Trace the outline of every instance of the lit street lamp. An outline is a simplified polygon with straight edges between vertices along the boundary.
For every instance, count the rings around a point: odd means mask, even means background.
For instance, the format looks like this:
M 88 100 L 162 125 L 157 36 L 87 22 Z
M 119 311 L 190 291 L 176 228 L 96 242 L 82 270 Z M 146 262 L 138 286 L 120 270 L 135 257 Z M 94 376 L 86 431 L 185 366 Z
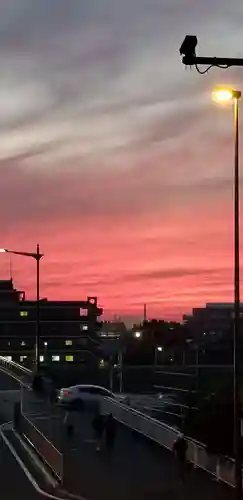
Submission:
M 234 470 L 235 478 L 235 491 L 237 500 L 242 500 L 242 481 L 241 458 L 241 413 L 240 390 L 240 368 L 239 349 L 240 319 L 240 276 L 239 269 L 240 265 L 239 260 L 239 101 L 241 97 L 241 91 L 225 88 L 227 89 L 219 89 L 213 92 L 213 99 L 222 102 L 233 101 L 234 123 L 234 323 L 233 346 L 233 363 L 234 385 L 234 448 L 235 466 Z
M 140 339 L 142 334 L 141 333 L 140 331 L 136 331 L 134 334 L 134 336 L 136 339 Z
M 39 274 L 40 276 L 39 267 L 40 261 L 44 254 L 40 253 L 39 245 L 37 243 L 36 252 L 29 252 L 15 251 L 4 248 L 0 249 L 0 252 L 5 252 L 10 254 L 14 254 L 22 256 L 26 256 L 35 259 L 36 263 L 36 338 L 35 355 L 36 371 L 39 372 L 40 360 L 40 279 Z

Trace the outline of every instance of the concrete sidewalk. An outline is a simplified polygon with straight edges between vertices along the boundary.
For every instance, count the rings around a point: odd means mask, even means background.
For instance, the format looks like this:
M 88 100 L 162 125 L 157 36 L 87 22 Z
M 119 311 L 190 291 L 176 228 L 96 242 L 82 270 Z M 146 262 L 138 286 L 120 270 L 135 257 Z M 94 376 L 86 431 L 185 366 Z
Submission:
M 233 490 L 212 478 L 206 473 L 197 469 L 190 468 L 184 490 L 179 485 L 176 463 L 172 453 L 140 436 L 123 426 L 118 427 L 117 440 L 113 454 L 109 455 L 104 448 L 99 452 L 96 451 L 92 428 L 92 415 L 86 413 L 72 413 L 72 419 L 75 429 L 74 435 L 68 439 L 63 422 L 64 414 L 60 412 L 51 418 L 45 416 L 39 417 L 30 417 L 38 428 L 65 454 L 65 485 L 72 493 L 82 495 L 89 500 L 143 500 L 155 500 L 159 499 L 170 500 L 185 498 L 187 500 L 233 500 Z

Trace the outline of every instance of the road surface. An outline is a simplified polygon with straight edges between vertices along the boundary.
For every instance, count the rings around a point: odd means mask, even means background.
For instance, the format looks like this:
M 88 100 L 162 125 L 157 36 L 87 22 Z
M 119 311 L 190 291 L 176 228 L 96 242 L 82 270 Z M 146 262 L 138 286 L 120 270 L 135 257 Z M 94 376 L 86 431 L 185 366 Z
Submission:
M 66 485 L 72 493 L 82 495 L 91 500 L 144 500 L 157 500 L 161 498 L 165 500 L 181 499 L 181 490 L 178 480 L 177 465 L 172 453 L 140 436 L 123 426 L 119 426 L 116 445 L 114 453 L 109 456 L 105 450 L 97 453 L 93 435 L 91 421 L 91 415 L 86 413 L 81 414 L 73 413 L 71 417 L 75 427 L 75 433 L 71 439 L 66 436 L 62 420 L 56 417 L 52 419 L 32 417 L 34 422 L 55 444 L 64 454 L 65 459 L 64 464 Z M 231 500 L 233 496 L 233 490 L 217 482 L 206 473 L 191 468 L 188 477 L 185 492 L 187 500 Z

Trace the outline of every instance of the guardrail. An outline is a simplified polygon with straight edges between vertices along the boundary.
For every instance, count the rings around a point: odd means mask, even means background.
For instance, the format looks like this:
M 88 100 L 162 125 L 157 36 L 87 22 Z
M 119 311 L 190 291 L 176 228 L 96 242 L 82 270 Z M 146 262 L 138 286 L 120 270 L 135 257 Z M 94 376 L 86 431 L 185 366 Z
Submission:
M 101 402 L 101 413 L 112 413 L 116 420 L 141 434 L 159 444 L 172 452 L 174 442 L 180 434 L 178 430 L 143 413 L 131 407 L 110 398 L 104 398 Z M 194 466 L 202 469 L 215 476 L 218 481 L 221 481 L 231 486 L 234 486 L 234 460 L 230 458 L 221 456 L 209 455 L 205 445 L 191 438 L 186 437 L 188 445 L 188 459 Z
M 31 445 L 42 459 L 46 463 L 60 483 L 64 482 L 63 481 L 63 455 L 31 421 L 21 412 L 20 422 L 17 430 Z
M 29 369 L 13 361 L 8 360 L 6 357 L 0 356 L 0 368 L 4 369 L 7 372 L 11 375 L 13 375 L 18 378 L 20 382 L 31 383 L 33 378 L 33 372 Z
M 30 389 L 33 379 L 33 374 L 31 370 L 15 362 L 11 361 L 0 355 L 0 367 L 8 374 L 17 378 L 21 386 L 21 394 L 20 401 L 14 405 L 14 426 L 21 436 L 34 448 L 36 452 L 49 467 L 58 481 L 63 483 L 63 455 L 31 421 L 27 417 L 23 412 L 23 391 L 24 387 Z

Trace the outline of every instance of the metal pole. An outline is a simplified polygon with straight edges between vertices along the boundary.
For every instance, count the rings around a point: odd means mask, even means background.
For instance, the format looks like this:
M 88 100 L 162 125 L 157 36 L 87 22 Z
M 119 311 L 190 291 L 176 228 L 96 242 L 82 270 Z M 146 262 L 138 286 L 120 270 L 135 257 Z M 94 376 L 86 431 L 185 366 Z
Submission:
M 156 373 L 157 365 L 157 346 L 154 346 L 154 373 Z
M 21 382 L 20 391 L 20 395 L 21 397 L 20 402 L 21 416 L 23 413 L 23 385 Z
M 109 388 L 112 393 L 113 390 L 113 358 L 114 357 L 110 356 L 109 363 Z
M 240 408 L 240 392 L 239 353 L 238 344 L 240 329 L 240 285 L 239 262 L 239 103 L 240 93 L 238 96 L 234 96 L 234 178 L 234 324 L 233 347 L 233 361 L 234 383 L 234 449 L 235 467 L 234 471 L 235 477 L 235 500 L 242 500 L 242 481 L 241 458 L 241 431 Z
M 9 267 L 10 279 L 11 281 L 13 277 L 12 272 L 12 262 L 11 253 L 9 253 Z
M 182 365 L 185 366 L 186 364 L 186 356 L 185 347 L 183 347 L 182 356 Z
M 119 381 L 119 392 L 122 393 L 123 391 L 123 351 L 122 346 L 120 346 L 119 355 L 119 376 L 120 374 Z
M 40 260 L 41 256 L 39 248 L 39 244 L 37 244 L 36 261 L 36 314 L 36 351 L 35 356 L 36 368 L 36 372 L 40 371 L 39 370 L 40 364 L 40 268 Z
M 199 345 L 197 341 L 196 348 L 196 390 L 198 394 L 199 391 Z

